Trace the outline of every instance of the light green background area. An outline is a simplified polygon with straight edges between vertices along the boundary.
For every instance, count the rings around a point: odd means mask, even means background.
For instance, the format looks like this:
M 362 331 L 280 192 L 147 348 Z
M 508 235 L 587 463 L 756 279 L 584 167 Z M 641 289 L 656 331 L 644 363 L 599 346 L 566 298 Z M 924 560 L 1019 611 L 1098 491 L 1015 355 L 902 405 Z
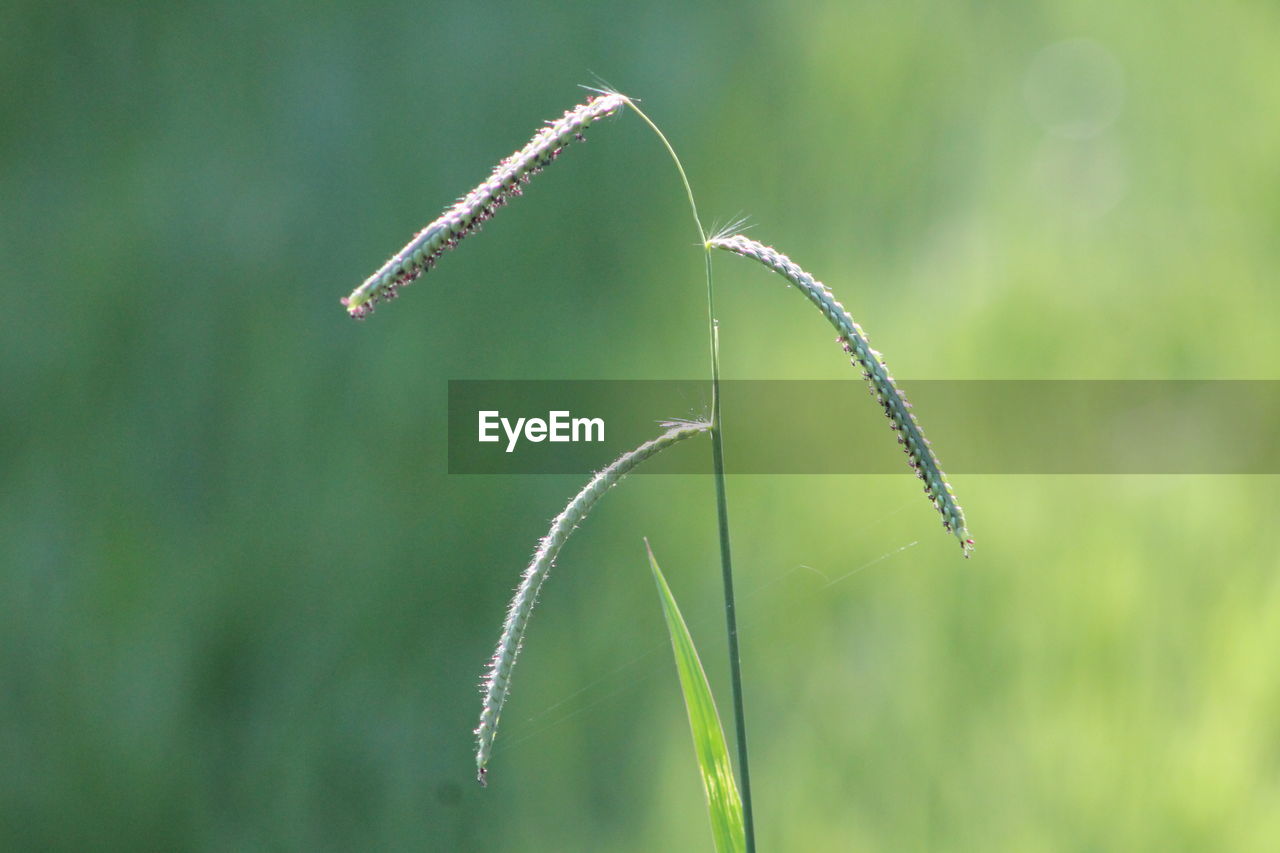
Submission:
M 632 114 L 600 124 L 485 228 L 363 325 L 347 319 L 337 300 L 539 126 L 577 101 L 595 73 L 639 99 L 680 150 L 707 220 L 751 216 L 753 235 L 786 251 L 834 289 L 901 379 L 1276 378 L 1280 308 L 1280 12 L 1273 3 L 832 3 L 363 4 L 341 11 L 300 3 L 169 6 L 8 4 L 0 13 L 0 369 L 0 848 L 16 850 L 232 850 L 633 851 L 709 849 L 710 836 L 677 683 L 640 537 L 651 539 L 727 711 L 713 496 L 709 477 L 634 477 L 611 493 L 564 551 L 532 622 L 485 792 L 472 781 L 477 682 L 524 561 L 579 477 L 449 478 L 443 470 L 448 379 L 699 378 L 707 371 L 702 263 L 675 173 L 657 141 Z M 979 547 L 965 562 L 904 468 L 901 476 L 733 477 L 729 483 L 761 851 L 1274 850 L 1280 843 L 1280 579 L 1276 477 L 953 477 Z M 729 256 L 715 260 L 726 377 L 848 379 L 850 395 L 866 395 L 817 312 L 760 270 Z M 1223 411 L 1220 441 L 1232 441 L 1232 411 Z M 929 431 L 944 464 L 949 437 Z

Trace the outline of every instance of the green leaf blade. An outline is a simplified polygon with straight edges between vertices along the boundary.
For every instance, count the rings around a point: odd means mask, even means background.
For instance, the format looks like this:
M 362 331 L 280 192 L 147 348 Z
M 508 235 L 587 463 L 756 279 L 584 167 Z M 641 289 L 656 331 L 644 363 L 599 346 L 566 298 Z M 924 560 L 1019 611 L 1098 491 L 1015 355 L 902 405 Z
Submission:
M 645 543 L 651 568 L 656 582 L 672 646 L 706 798 L 717 853 L 742 853 L 746 847 L 742 804 L 719 717 L 711 690 L 692 639 L 672 593 L 646 539 Z

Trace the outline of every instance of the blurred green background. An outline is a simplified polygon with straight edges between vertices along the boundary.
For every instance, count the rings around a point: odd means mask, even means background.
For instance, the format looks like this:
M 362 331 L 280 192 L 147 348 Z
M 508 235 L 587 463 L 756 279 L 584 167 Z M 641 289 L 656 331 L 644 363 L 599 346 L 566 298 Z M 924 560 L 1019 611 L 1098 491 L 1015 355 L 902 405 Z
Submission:
M 782 248 L 835 288 L 901 378 L 1275 378 L 1280 297 L 1280 12 L 1274 3 L 939 2 L 367 3 L 345 9 L 309 4 L 6 4 L 0 14 L 0 267 L 9 306 L 0 325 L 0 847 L 9 850 L 709 850 L 710 837 L 683 709 L 640 536 L 650 536 L 728 710 L 712 492 L 708 477 L 635 477 L 611 494 L 565 550 L 535 615 L 485 792 L 472 781 L 476 685 L 510 593 L 535 542 L 581 477 L 449 477 L 443 469 L 447 379 L 699 378 L 707 371 L 702 263 L 674 171 L 654 137 L 630 114 L 600 125 L 475 237 L 365 324 L 349 321 L 337 300 L 541 124 L 580 100 L 594 73 L 640 99 L 682 152 L 706 219 L 751 215 L 755 236 Z M 966 563 L 905 470 L 901 476 L 737 477 L 730 479 L 760 850 L 1273 850 L 1280 846 L 1280 576 L 1277 477 L 953 477 L 979 545 Z M 844 378 L 865 394 L 816 313 L 744 260 L 716 259 L 727 378 Z

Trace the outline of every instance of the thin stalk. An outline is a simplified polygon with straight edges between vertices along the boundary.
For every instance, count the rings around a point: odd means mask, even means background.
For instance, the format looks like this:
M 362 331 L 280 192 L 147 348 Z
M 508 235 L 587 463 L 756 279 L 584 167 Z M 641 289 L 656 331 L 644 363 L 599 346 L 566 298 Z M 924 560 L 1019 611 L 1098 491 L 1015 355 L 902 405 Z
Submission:
M 725 611 L 740 786 L 747 853 L 756 853 L 746 727 L 741 673 L 724 464 L 719 383 L 719 341 L 712 280 L 711 243 L 699 217 L 693 191 L 680 159 L 664 133 L 631 99 L 623 96 L 627 104 L 656 134 L 670 155 L 682 181 L 705 255 L 705 262 L 712 383 L 711 439 L 725 607 Z

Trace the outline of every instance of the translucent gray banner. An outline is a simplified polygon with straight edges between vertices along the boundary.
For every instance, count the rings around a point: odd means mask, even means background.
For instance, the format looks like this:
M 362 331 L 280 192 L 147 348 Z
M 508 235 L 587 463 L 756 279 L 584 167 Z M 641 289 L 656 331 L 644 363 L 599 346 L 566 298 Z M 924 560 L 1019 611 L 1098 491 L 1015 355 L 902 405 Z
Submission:
M 1044 474 L 1280 474 L 1280 381 L 920 380 L 900 383 L 947 473 Z M 662 431 L 660 420 L 705 418 L 710 409 L 710 385 L 702 381 L 484 381 L 449 382 L 448 471 L 455 474 L 588 474 Z M 886 419 L 861 380 L 842 381 L 724 381 L 721 386 L 727 472 L 757 474 L 903 473 L 908 469 Z M 708 473 L 710 455 L 703 439 L 692 439 L 647 462 L 641 470 L 647 473 Z

